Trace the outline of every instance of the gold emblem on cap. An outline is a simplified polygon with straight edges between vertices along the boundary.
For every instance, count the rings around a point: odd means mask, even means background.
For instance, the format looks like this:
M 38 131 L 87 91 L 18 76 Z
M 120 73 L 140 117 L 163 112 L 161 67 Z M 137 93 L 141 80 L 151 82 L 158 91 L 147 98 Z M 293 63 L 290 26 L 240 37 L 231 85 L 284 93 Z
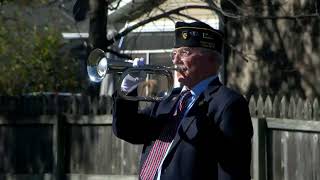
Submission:
M 182 31 L 182 37 L 185 41 L 188 37 L 188 34 L 185 30 L 183 33 Z

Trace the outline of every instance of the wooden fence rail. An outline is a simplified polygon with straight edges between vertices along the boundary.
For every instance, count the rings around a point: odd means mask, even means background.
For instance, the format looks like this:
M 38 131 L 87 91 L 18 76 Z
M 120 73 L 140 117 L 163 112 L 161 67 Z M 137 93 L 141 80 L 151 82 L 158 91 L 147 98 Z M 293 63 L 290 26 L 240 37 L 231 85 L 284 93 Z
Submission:
M 82 179 L 86 180 L 97 179 L 130 180 L 136 179 L 141 146 L 132 145 L 115 137 L 112 132 L 112 122 L 111 113 L 112 98 L 107 96 L 93 97 L 70 94 L 47 94 L 34 96 L 0 96 L 0 179 L 20 180 L 39 179 L 57 180 L 64 179 L 77 180 Z M 320 142 L 319 138 L 320 128 L 320 113 L 318 100 L 304 100 L 300 98 L 272 97 L 268 96 L 265 98 L 260 97 L 249 97 L 249 106 L 254 127 L 252 172 L 253 180 L 293 180 L 297 179 L 320 180 Z
M 45 94 L 47 95 L 27 96 L 0 96 L 0 113 L 4 114 L 8 114 L 12 113 L 17 114 L 35 115 L 60 114 L 74 114 L 78 115 L 87 114 L 97 115 L 106 114 L 111 114 L 111 108 L 112 98 L 109 96 L 101 96 L 97 97 L 83 96 L 75 94 L 68 94 L 64 95 L 58 94 Z

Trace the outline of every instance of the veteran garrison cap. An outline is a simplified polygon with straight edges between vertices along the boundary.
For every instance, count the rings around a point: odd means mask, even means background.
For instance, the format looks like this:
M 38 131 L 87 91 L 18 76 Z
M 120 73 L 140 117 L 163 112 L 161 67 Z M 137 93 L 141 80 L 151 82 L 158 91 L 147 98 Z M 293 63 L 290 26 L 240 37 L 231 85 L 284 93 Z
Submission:
M 174 48 L 185 47 L 200 47 L 212 49 L 217 51 L 221 53 L 222 52 L 223 38 L 223 33 L 219 30 L 214 29 L 210 26 L 202 22 L 198 21 L 190 23 L 181 22 L 177 22 L 175 25 L 175 43 Z

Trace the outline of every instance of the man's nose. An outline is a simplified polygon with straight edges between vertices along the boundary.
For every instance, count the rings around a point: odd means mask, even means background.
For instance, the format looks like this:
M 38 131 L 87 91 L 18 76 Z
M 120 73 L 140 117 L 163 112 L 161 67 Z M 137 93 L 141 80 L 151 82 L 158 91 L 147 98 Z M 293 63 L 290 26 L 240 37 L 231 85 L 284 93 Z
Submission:
M 181 64 L 182 62 L 180 56 L 178 54 L 174 56 L 172 60 L 173 64 Z

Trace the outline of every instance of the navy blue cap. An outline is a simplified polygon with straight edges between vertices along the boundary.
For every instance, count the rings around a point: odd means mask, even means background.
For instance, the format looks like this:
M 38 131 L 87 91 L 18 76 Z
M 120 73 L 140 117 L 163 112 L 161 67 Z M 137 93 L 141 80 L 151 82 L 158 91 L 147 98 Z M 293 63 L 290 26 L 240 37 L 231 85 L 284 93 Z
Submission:
M 195 21 L 197 22 L 188 23 L 182 22 L 177 22 L 175 25 L 175 43 L 174 48 L 185 47 L 200 47 L 212 49 L 217 51 L 221 53 L 222 52 L 223 40 L 223 35 L 222 31 L 214 29 L 210 26 L 209 25 L 199 21 Z

